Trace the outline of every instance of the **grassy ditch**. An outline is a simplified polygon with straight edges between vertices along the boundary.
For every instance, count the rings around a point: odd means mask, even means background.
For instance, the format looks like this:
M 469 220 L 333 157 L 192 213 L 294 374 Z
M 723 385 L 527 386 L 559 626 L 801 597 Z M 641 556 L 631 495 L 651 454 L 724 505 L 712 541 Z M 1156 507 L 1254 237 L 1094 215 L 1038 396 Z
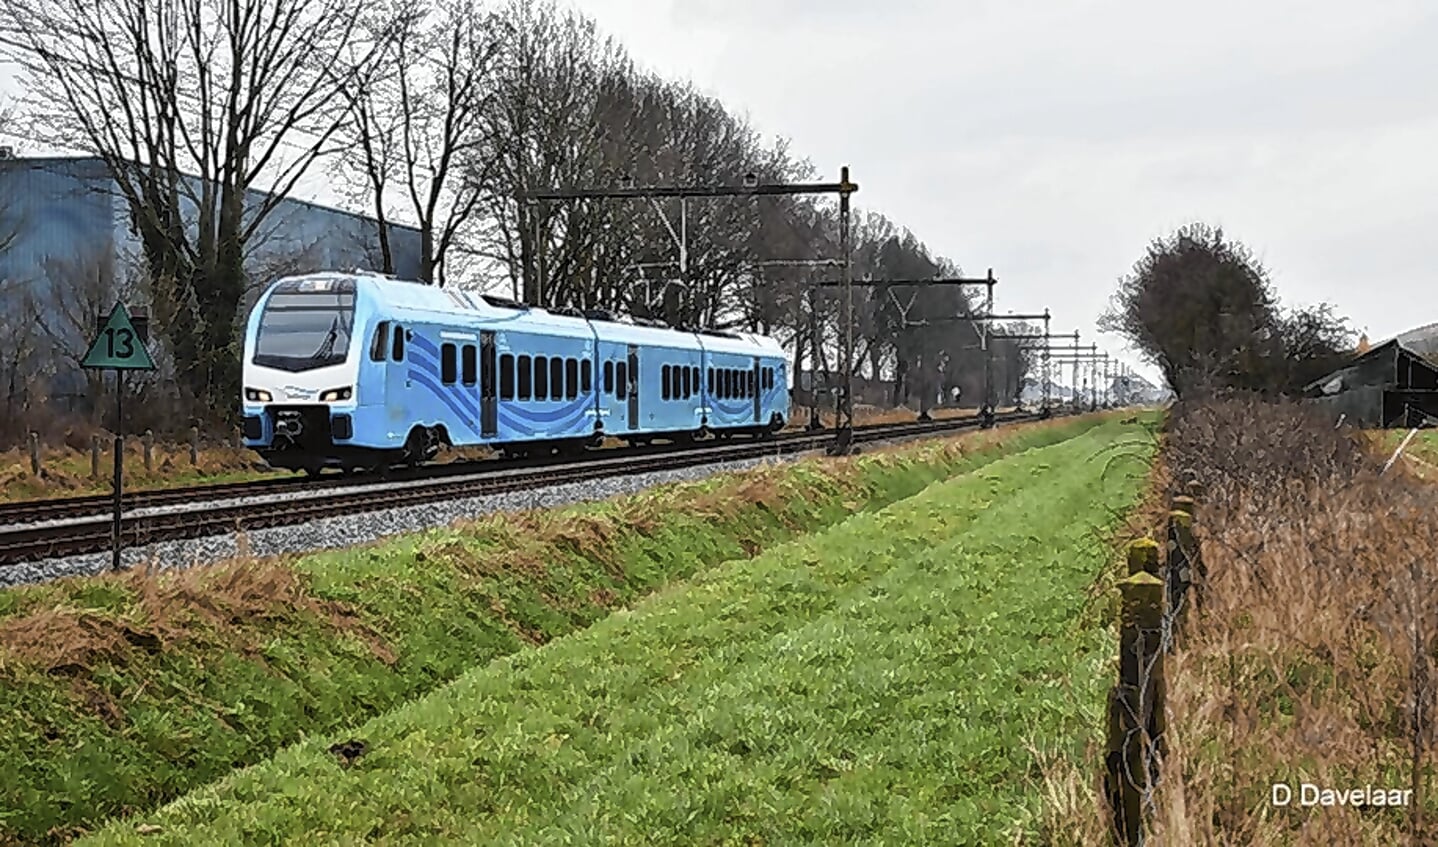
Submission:
M 88 843 L 551 843 L 700 844 L 1003 843 L 1045 838 L 1035 751 L 1073 756 L 1100 717 L 1115 645 L 1105 623 L 1083 623 L 1087 587 L 1112 556 L 1105 536 L 1137 499 L 1146 474 L 1141 464 L 1106 468 L 1105 448 L 1125 439 L 1141 454 L 1152 443 L 1114 420 L 1071 440 L 993 461 L 980 471 L 935 484 L 915 496 L 696 577 L 574 636 L 473 669 L 451 685 L 340 735 L 307 740 L 137 822 L 117 822 Z
M 911 495 L 933 481 L 982 466 L 1007 453 L 1066 440 L 1098 425 L 1101 415 L 1009 427 L 836 461 L 812 461 L 670 486 L 602 503 L 500 516 L 358 548 L 283 560 L 239 560 L 191 570 L 82 578 L 0 592 L 0 803 L 0 844 L 63 840 L 112 816 L 148 809 L 238 767 L 260 761 L 300 737 L 354 725 L 489 661 L 582 628 L 668 583 L 724 561 L 751 556 L 767 546 Z

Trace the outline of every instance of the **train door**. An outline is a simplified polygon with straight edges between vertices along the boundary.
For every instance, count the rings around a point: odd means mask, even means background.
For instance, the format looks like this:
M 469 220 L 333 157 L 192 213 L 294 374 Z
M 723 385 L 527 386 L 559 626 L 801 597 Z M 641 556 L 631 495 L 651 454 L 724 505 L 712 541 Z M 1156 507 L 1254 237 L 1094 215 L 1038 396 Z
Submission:
M 385 399 L 388 412 L 387 417 L 390 425 L 402 441 L 407 436 L 409 417 L 408 401 L 411 384 L 406 359 L 408 354 L 407 343 L 412 331 L 407 329 L 401 324 L 396 323 L 391 326 L 390 349 L 390 360 L 385 369 Z
M 480 361 L 481 437 L 492 438 L 497 436 L 497 377 L 495 331 L 480 331 Z
M 761 359 L 754 357 L 751 377 L 753 390 L 752 395 L 753 419 L 755 423 L 761 423 L 763 385 L 761 377 Z
M 641 424 L 640 417 L 639 390 L 641 383 L 639 372 L 639 348 L 635 345 L 628 345 L 628 379 L 629 383 L 627 412 L 628 428 L 633 429 L 639 428 Z

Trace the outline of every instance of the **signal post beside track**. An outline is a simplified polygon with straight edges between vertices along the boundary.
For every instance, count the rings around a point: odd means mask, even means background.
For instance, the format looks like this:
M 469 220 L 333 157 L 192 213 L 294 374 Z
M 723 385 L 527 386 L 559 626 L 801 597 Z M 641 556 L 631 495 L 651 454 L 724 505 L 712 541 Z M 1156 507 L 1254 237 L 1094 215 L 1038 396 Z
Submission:
M 123 397 L 125 385 L 124 375 L 127 370 L 155 371 L 155 364 L 146 347 L 148 335 L 148 316 L 138 313 L 132 316 L 123 303 L 118 301 L 108 316 L 98 322 L 96 336 L 81 364 L 86 369 L 111 370 L 115 371 L 116 409 L 116 424 L 114 438 L 113 510 L 112 527 L 112 569 L 119 570 L 122 546 L 122 506 L 124 441 L 123 428 Z

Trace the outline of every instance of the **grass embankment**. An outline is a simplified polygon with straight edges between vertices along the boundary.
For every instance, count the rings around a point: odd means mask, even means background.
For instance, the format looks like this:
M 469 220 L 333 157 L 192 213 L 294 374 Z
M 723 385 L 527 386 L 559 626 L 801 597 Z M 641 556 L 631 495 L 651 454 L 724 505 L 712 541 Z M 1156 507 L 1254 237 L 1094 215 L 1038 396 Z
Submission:
M 1282 845 L 1435 844 L 1438 792 L 1434 779 L 1434 662 L 1438 657 L 1438 488 L 1393 469 L 1380 477 L 1376 471 L 1393 451 L 1374 451 L 1370 437 L 1333 429 L 1332 420 L 1299 406 L 1237 401 L 1174 410 L 1164 455 L 1171 468 L 1197 470 L 1208 490 L 1199 502 L 1197 526 L 1210 579 L 1201 607 L 1187 609 L 1178 648 L 1168 661 L 1169 753 L 1158 790 L 1157 843 Z M 1410 806 L 1373 806 L 1303 804 L 1302 782 L 1333 790 L 1413 791 Z M 1272 805 L 1272 785 L 1286 783 L 1294 793 L 1289 806 Z M 1100 834 L 1085 843 L 1108 844 Z
M 574 636 L 474 669 L 449 686 L 339 736 L 311 739 L 146 817 L 141 836 L 134 821 L 117 823 L 86 844 L 353 843 L 912 844 L 1003 843 L 1042 838 L 1041 779 L 1032 748 L 1074 756 L 1099 723 L 1116 645 L 1107 623 L 1085 614 L 1086 588 L 1112 557 L 1106 535 L 1137 498 L 1146 474 L 1142 462 L 1106 469 L 1106 448 L 1123 439 L 1142 458 L 1153 445 L 1114 420 L 1071 440 L 1001 459 L 882 509 L 696 577 Z M 347 739 L 364 743 L 364 754 L 345 765 L 328 748 Z
M 837 461 L 804 462 L 659 489 L 611 501 L 552 511 L 490 517 L 464 526 L 353 549 L 265 563 L 241 560 L 189 571 L 82 578 L 0 592 L 0 772 L 0 843 L 34 843 L 53 828 L 58 838 L 108 817 L 156 805 L 239 766 L 257 762 L 306 733 L 327 733 L 362 721 L 458 676 L 468 668 L 583 627 L 674 579 L 838 521 L 855 510 L 872 509 L 911 495 L 932 481 L 981 466 L 1007 452 L 1061 441 L 1095 426 L 1100 417 L 1015 426 Z
M 197 464 L 191 465 L 188 445 L 155 444 L 152 455 L 152 470 L 145 470 L 143 447 L 136 438 L 127 438 L 124 462 L 126 490 L 235 482 L 274 476 L 278 473 L 266 467 L 255 452 L 231 448 L 205 447 L 199 451 Z M 66 448 L 48 448 L 43 451 L 40 475 L 33 474 L 28 453 L 20 450 L 0 451 L 0 502 L 5 502 L 109 493 L 112 489 L 113 459 L 113 441 L 107 437 L 102 443 L 99 480 L 92 477 L 92 460 L 88 448 L 83 451 Z

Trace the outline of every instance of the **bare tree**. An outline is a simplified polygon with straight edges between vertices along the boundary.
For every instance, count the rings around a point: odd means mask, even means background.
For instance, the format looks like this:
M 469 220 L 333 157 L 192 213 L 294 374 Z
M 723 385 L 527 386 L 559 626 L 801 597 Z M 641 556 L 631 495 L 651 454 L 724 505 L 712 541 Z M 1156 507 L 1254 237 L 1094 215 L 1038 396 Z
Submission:
M 0 193 L 0 255 L 2 255 L 19 240 L 20 226 L 19 213 L 7 193 Z M 15 108 L 0 100 L 0 146 L 11 147 L 7 142 L 9 138 L 15 131 Z M 7 166 L 6 161 L 0 159 L 0 175 Z
M 379 38 L 388 30 L 392 41 L 392 58 L 371 85 L 348 94 L 354 124 L 346 134 L 353 141 L 343 162 L 358 172 L 380 224 L 380 249 L 385 273 L 395 272 L 387 229 L 387 193 L 402 194 L 407 217 L 416 221 L 421 235 L 419 276 L 423 282 L 444 282 L 445 261 L 460 234 L 474 221 L 494 150 L 483 143 L 482 122 L 494 86 L 491 79 L 505 22 L 496 15 L 482 11 L 475 0 L 439 0 L 431 9 L 416 11 L 407 4 L 394 6 L 379 23 Z M 469 168 L 469 178 L 462 178 L 461 168 Z
M 347 114 L 339 105 L 341 91 L 364 87 L 388 42 L 361 27 L 362 0 L 57 0 L 39 4 L 18 0 L 0 0 L 0 54 L 24 68 L 30 123 L 53 137 L 71 139 L 103 159 L 128 207 L 153 281 L 154 317 L 171 344 L 196 407 L 227 417 L 239 390 L 235 329 L 245 282 L 245 245 L 315 159 L 325 153 Z

